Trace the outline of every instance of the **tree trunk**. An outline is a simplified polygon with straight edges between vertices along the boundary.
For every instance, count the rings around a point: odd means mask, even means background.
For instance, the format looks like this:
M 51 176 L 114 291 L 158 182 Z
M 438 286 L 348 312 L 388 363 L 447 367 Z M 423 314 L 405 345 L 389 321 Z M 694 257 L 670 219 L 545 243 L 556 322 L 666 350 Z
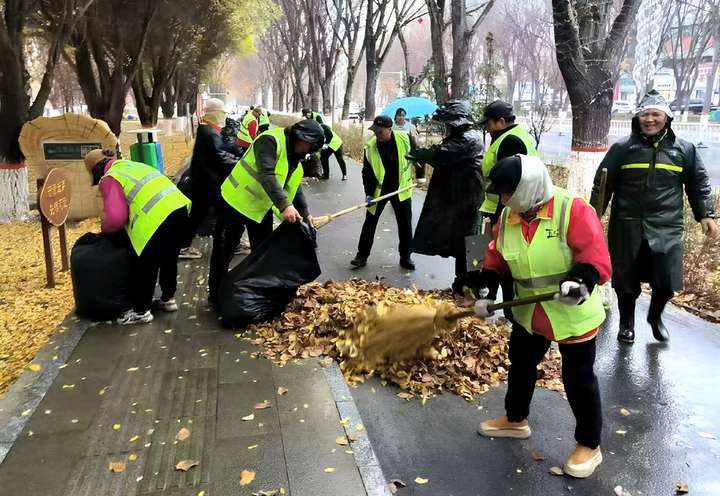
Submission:
M 705 90 L 705 96 L 702 114 L 708 114 L 710 111 L 714 89 L 715 81 L 720 61 L 720 20 L 718 26 L 715 32 L 714 37 L 714 47 L 711 71 L 707 74 L 707 78 Z
M 433 60 L 433 79 L 432 83 L 437 103 L 439 104 L 443 103 L 449 99 L 448 89 L 446 84 L 447 72 L 444 49 L 443 32 L 444 34 L 444 0 L 437 2 L 433 0 L 428 2 L 430 22 L 431 40 L 431 44 Z
M 349 113 L 350 104 L 351 104 L 354 87 L 354 84 L 359 66 L 357 63 L 353 66 L 349 68 L 346 81 L 345 90 L 343 100 L 343 104 L 341 120 L 345 120 L 348 119 Z
M 163 93 L 163 98 L 161 102 L 161 106 L 163 117 L 166 119 L 171 119 L 175 116 L 176 95 L 175 90 L 175 86 L 174 82 L 166 87 Z
M 453 54 L 451 76 L 451 94 L 453 99 L 467 99 L 469 92 L 469 42 L 471 34 L 468 30 L 467 15 L 465 1 L 459 0 L 452 0 L 451 5 L 452 38 L 453 40 Z
M 370 120 L 374 119 L 376 111 L 376 92 L 380 69 L 377 65 L 375 60 L 371 59 L 367 59 L 366 64 L 365 110 L 365 120 Z

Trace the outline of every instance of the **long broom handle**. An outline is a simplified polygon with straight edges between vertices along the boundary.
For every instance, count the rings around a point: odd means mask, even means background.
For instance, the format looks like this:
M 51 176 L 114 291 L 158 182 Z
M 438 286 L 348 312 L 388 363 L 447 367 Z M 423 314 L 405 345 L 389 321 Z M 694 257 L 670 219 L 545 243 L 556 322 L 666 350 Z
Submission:
M 373 199 L 371 202 L 367 202 L 353 206 L 329 215 L 329 219 L 332 220 L 343 215 L 368 206 L 397 195 L 415 187 L 417 183 L 413 183 L 412 185 L 402 188 L 398 190 Z
M 554 299 L 557 293 L 553 292 L 524 298 L 516 299 L 509 301 L 488 305 L 487 310 L 490 312 L 507 308 L 511 308 L 517 306 L 539 303 L 552 300 Z M 474 310 L 464 310 L 462 311 L 448 315 L 446 318 L 450 320 L 456 320 L 475 315 Z

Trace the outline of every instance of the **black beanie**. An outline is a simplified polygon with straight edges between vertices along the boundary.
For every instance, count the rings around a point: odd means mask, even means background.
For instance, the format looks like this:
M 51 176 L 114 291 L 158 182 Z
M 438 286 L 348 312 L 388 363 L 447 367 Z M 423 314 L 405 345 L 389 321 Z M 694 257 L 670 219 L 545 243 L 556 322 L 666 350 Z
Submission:
M 502 159 L 490 171 L 488 178 L 490 182 L 487 192 L 499 195 L 505 193 L 511 193 L 515 191 L 520 182 L 522 174 L 522 161 L 520 155 L 516 155 Z

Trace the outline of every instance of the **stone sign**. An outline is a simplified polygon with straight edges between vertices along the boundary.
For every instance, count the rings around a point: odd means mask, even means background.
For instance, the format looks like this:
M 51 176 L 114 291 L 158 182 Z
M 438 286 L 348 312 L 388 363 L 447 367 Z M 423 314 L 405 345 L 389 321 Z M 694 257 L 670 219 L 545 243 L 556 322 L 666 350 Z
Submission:
M 67 179 L 67 183 L 73 194 L 69 199 L 68 219 L 75 220 L 98 216 L 102 209 L 102 203 L 96 186 L 92 186 L 92 180 L 84 165 L 83 159 L 86 153 L 95 148 L 116 148 L 118 140 L 105 122 L 85 115 L 67 113 L 61 116 L 49 118 L 41 117 L 27 123 L 23 126 L 19 141 L 21 149 L 25 157 L 28 168 L 30 191 L 31 196 L 36 193 L 36 180 L 46 178 L 51 169 L 59 169 Z

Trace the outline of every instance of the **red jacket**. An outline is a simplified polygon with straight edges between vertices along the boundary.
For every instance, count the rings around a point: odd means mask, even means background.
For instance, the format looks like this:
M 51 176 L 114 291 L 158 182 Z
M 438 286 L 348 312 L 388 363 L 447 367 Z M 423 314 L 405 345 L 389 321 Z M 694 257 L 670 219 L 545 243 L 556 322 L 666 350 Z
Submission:
M 574 262 L 589 264 L 595 268 L 599 275 L 599 284 L 603 284 L 609 280 L 612 272 L 610 259 L 603 228 L 593 208 L 582 199 L 575 198 L 571 206 L 567 237 L 567 243 L 574 255 Z M 517 214 L 512 214 L 507 221 L 511 224 L 520 224 L 524 238 L 531 243 L 541 219 L 553 218 L 554 198 L 539 210 L 535 218 L 528 222 Z M 498 221 L 493 230 L 493 238 L 488 247 L 483 265 L 485 269 L 492 270 L 502 274 L 509 270 L 508 266 L 496 246 L 500 223 Z M 555 340 L 552 326 L 541 304 L 536 304 L 532 320 L 532 331 L 551 340 Z M 565 343 L 584 341 L 591 339 L 597 334 L 597 328 L 584 335 L 567 339 Z

